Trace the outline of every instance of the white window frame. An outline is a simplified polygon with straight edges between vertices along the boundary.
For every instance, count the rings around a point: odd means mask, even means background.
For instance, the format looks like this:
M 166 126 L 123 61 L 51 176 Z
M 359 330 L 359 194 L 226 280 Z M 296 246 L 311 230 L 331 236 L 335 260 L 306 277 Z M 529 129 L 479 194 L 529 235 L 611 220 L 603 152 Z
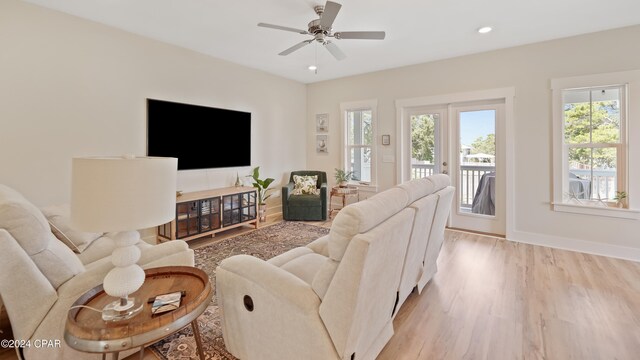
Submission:
M 347 160 L 349 156 L 349 151 L 352 146 L 348 146 L 348 118 L 347 113 L 351 111 L 370 110 L 371 112 L 372 133 L 371 156 L 371 181 L 368 183 L 362 183 L 358 181 L 352 181 L 351 183 L 365 190 L 370 187 L 372 191 L 377 191 L 377 99 L 369 99 L 371 100 L 366 100 L 350 102 L 344 102 L 340 104 L 341 115 L 342 119 L 342 145 L 341 168 L 346 170 L 347 164 Z
M 632 116 L 632 109 L 637 106 L 640 94 L 631 93 L 630 89 L 640 85 L 640 70 L 623 72 L 552 79 L 551 84 L 552 95 L 553 137 L 553 209 L 556 211 L 621 218 L 634 219 L 640 218 L 640 211 L 632 209 L 631 196 L 639 196 L 630 188 L 629 149 L 629 138 L 628 125 Z M 599 204 L 593 203 L 577 204 L 567 202 L 564 195 L 567 189 L 569 172 L 568 168 L 567 155 L 568 150 L 574 146 L 565 145 L 564 126 L 564 109 L 563 92 L 566 90 L 611 88 L 609 87 L 621 87 L 621 123 L 620 144 L 610 144 L 618 149 L 617 173 L 619 190 L 628 192 L 628 209 L 624 209 L 612 207 L 604 207 Z M 630 107 L 630 101 L 634 101 L 636 105 Z M 597 147 L 601 145 L 595 144 L 590 147 Z

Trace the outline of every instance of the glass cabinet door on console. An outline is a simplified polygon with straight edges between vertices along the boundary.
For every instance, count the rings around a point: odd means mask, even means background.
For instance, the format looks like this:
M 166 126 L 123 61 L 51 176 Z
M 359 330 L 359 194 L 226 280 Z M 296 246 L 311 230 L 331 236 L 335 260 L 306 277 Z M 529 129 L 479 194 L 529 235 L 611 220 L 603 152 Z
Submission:
M 189 201 L 191 202 L 178 203 L 176 207 L 176 218 L 177 238 L 184 238 L 199 233 L 199 201 Z
M 208 199 L 200 200 L 200 232 L 206 232 L 212 230 L 218 229 L 221 227 L 220 218 L 220 198 L 212 198 Z
M 256 192 L 248 192 L 242 194 L 242 222 L 246 221 L 256 219 Z
M 240 212 L 241 204 L 241 194 L 235 194 L 223 196 L 223 226 L 227 226 L 239 223 L 241 222 Z

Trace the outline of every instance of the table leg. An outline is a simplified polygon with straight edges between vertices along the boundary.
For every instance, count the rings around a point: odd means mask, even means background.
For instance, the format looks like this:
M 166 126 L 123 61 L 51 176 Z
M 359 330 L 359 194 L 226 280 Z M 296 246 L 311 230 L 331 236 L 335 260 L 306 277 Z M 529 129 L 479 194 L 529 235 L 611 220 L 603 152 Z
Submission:
M 191 323 L 198 352 L 198 353 L 200 360 L 205 360 L 204 354 L 203 351 L 202 343 L 199 330 L 199 327 L 196 319 Z
M 144 360 L 144 358 L 145 350 L 144 352 L 145 347 L 143 346 L 141 346 L 139 353 L 139 360 Z
M 106 353 L 102 353 L 102 360 L 106 360 Z
M 119 352 L 116 352 L 112 353 L 112 360 L 118 360 L 119 356 Z

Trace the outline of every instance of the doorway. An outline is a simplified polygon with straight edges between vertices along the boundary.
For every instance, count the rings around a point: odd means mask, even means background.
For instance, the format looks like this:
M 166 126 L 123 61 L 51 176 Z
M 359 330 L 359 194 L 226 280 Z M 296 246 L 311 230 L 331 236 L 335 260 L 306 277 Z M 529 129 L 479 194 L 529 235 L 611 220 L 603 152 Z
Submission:
M 397 165 L 399 182 L 441 173 L 450 175 L 451 183 L 456 189 L 448 226 L 460 229 L 499 235 L 507 235 L 507 197 L 506 192 L 508 187 L 507 164 L 507 141 L 506 108 L 512 109 L 512 98 L 504 97 L 482 97 L 483 92 L 402 100 L 397 100 L 400 140 L 397 148 L 400 156 Z

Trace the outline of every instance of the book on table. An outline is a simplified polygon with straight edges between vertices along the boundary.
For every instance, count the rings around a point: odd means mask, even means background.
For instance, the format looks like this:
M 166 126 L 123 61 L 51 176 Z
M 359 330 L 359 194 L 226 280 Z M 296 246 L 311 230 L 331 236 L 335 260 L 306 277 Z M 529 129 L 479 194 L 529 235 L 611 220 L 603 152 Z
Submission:
M 181 299 L 183 295 L 183 292 L 180 291 L 156 296 L 153 300 L 152 309 L 152 314 L 156 315 L 175 310 L 180 306 Z

